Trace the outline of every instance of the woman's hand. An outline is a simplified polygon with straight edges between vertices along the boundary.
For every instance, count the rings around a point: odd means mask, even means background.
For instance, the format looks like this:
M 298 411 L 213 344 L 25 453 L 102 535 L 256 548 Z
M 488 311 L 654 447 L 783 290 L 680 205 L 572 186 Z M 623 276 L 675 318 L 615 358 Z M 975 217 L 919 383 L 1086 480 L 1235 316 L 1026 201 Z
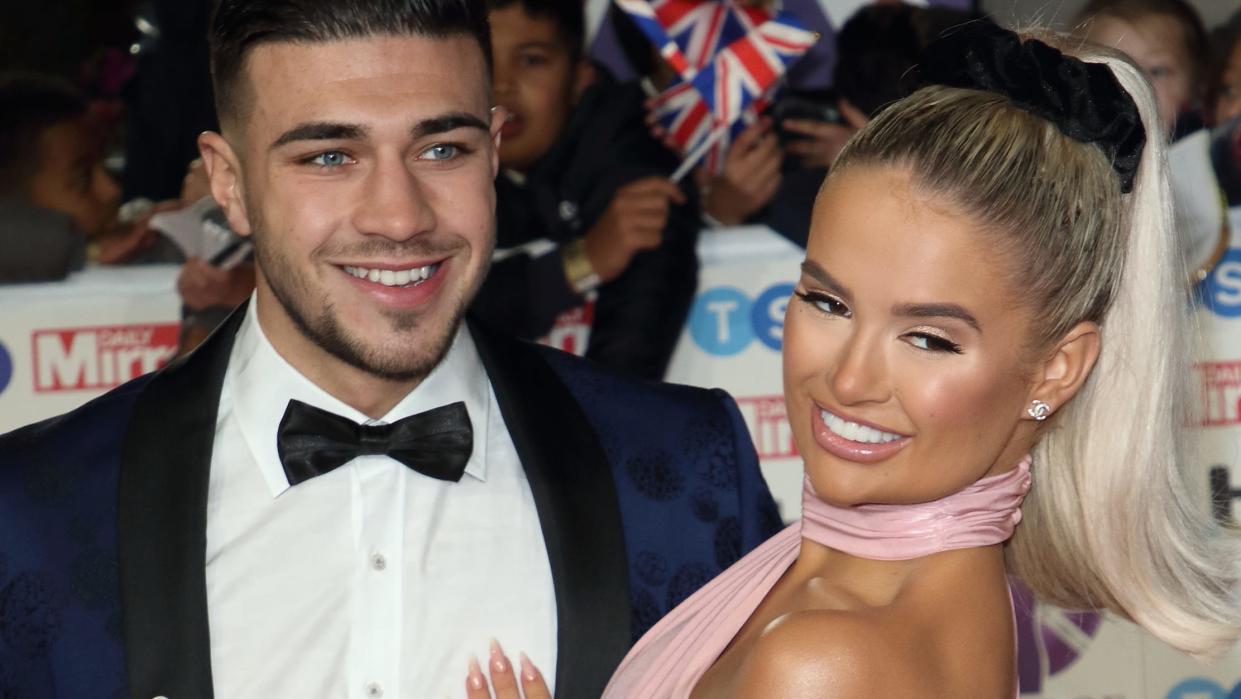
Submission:
M 520 656 L 520 680 L 514 672 L 512 664 L 505 655 L 497 642 L 492 640 L 488 669 L 490 677 L 490 688 L 477 660 L 471 657 L 466 683 L 467 699 L 491 699 L 493 690 L 495 699 L 536 699 L 551 699 L 551 694 L 540 672 L 529 660 L 523 652 Z

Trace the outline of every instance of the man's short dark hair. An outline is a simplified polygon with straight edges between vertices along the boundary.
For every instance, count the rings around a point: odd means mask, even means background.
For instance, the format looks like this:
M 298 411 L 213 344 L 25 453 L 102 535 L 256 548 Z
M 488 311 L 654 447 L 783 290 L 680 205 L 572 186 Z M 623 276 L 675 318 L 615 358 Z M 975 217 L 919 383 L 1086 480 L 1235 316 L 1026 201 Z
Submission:
M 566 49 L 572 62 L 578 60 L 582 55 L 585 33 L 584 0 L 487 0 L 489 10 L 500 10 L 517 4 L 530 17 L 549 19 L 554 23 L 558 37 Z
M 210 57 L 217 112 L 222 122 L 236 113 L 240 93 L 242 70 L 248 53 L 258 45 L 282 42 L 317 43 L 380 36 L 420 36 L 443 38 L 461 34 L 474 37 L 481 48 L 489 74 L 491 62 L 491 47 L 486 5 L 480 0 L 219 0 L 212 18 L 210 33 Z
M 31 180 L 40 167 L 39 140 L 44 131 L 59 123 L 79 118 L 87 112 L 88 102 L 72 85 L 57 78 L 33 73 L 0 73 L 0 196 L 25 199 Z

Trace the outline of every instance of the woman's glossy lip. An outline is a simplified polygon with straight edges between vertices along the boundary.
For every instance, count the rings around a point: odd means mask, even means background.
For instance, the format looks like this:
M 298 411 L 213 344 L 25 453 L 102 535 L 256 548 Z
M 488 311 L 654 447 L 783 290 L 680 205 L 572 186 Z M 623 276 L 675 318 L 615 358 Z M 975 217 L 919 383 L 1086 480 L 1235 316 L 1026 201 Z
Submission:
M 910 443 L 912 436 L 902 436 L 897 440 L 880 444 L 858 442 L 847 439 L 829 429 L 822 417 L 823 408 L 812 402 L 812 431 L 816 443 L 827 452 L 842 459 L 860 463 L 872 463 L 886 460 L 897 453 Z M 893 434 L 898 434 L 862 421 L 852 420 L 833 411 L 827 411 L 846 420 L 871 427 L 875 429 Z

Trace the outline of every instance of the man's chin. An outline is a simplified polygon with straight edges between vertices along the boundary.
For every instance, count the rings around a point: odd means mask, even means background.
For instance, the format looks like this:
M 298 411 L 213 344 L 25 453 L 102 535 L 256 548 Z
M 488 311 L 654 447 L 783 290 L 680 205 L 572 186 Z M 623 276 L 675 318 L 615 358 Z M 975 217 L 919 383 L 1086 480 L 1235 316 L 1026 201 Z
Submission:
M 388 380 L 405 381 L 421 379 L 431 372 L 442 360 L 451 346 L 462 320 L 463 310 L 446 318 L 442 315 L 431 316 L 421 311 L 384 311 L 381 322 L 372 326 L 344 327 L 335 323 L 323 333 L 319 333 L 318 343 L 338 358 L 377 377 Z

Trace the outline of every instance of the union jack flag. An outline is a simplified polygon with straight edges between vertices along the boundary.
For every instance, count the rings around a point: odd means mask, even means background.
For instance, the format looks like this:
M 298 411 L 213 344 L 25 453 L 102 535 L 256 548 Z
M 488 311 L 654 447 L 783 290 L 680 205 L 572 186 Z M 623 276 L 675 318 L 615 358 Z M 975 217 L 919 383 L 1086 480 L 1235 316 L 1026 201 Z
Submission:
M 614 0 L 632 18 L 678 76 L 652 103 L 652 113 L 690 166 L 701 159 L 710 172 L 720 172 L 729 144 L 767 105 L 782 75 L 818 38 L 788 12 L 773 13 L 763 7 L 741 7 L 728 0 Z

